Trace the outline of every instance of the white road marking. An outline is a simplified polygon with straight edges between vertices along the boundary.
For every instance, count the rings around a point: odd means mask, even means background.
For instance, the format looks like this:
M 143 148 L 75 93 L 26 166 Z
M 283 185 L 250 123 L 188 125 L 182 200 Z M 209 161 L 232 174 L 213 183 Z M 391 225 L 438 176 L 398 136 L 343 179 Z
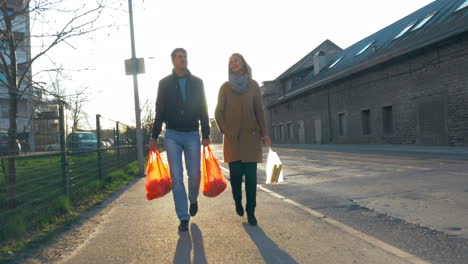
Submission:
M 300 209 L 316 218 L 325 222 L 335 227 L 340 229 L 345 232 L 350 234 L 367 242 L 378 248 L 404 259 L 410 263 L 419 264 L 431 264 L 413 255 L 366 234 L 363 233 L 355 229 L 330 218 L 324 215 L 301 204 L 296 202 L 265 188 L 259 184 L 256 186 L 263 191 L 271 195 L 280 199 L 285 202 L 290 204 Z M 220 166 L 224 171 L 229 172 L 229 170 L 221 166 Z M 220 158 L 219 161 L 224 162 Z
M 221 166 L 221 169 L 229 173 L 230 171 L 227 169 Z
M 446 173 L 457 175 L 467 175 L 467 173 L 453 172 L 448 172 Z

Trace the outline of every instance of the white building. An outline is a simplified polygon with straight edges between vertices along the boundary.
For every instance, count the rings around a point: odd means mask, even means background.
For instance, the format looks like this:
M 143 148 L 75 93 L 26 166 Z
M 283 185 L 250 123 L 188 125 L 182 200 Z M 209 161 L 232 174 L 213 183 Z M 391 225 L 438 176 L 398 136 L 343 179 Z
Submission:
M 7 87 L 5 84 L 7 79 L 6 75 L 7 69 L 11 69 L 11 65 L 10 50 L 8 42 L 4 12 L 5 8 L 5 3 L 9 16 L 14 18 L 12 26 L 14 37 L 15 35 L 16 48 L 15 48 L 18 76 L 19 80 L 23 74 L 27 77 L 21 82 L 20 91 L 22 93 L 18 100 L 17 109 L 17 130 L 18 138 L 29 150 L 34 150 L 34 138 L 31 132 L 32 124 L 31 119 L 32 117 L 34 96 L 32 87 L 30 87 L 31 79 L 31 68 L 27 66 L 31 59 L 29 16 L 28 12 L 23 12 L 23 5 L 25 1 L 19 0 L 8 0 L 0 2 L 0 51 L 4 60 L 0 60 L 0 80 L 4 81 L 0 83 L 0 133 L 7 133 L 9 126 L 10 101 Z

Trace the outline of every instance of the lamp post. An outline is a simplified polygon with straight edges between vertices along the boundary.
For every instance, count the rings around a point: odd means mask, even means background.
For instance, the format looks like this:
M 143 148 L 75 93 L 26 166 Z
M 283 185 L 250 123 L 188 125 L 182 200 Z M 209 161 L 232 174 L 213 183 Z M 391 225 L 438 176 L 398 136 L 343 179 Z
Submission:
M 143 150 L 143 143 L 141 129 L 141 118 L 140 116 L 141 112 L 139 103 L 138 82 L 137 76 L 138 72 L 138 65 L 136 57 L 135 43 L 133 21 L 133 17 L 132 0 L 128 0 L 129 8 L 130 33 L 131 37 L 131 46 L 132 58 L 131 58 L 133 65 L 133 78 L 134 94 L 135 106 L 136 128 L 137 154 L 139 169 L 139 176 L 142 177 L 144 176 L 144 171 Z

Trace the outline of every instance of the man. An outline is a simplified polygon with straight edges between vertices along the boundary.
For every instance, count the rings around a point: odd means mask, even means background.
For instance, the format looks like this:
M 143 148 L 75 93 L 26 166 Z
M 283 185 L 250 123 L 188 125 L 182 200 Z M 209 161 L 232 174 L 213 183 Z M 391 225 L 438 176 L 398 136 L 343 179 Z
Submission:
M 203 83 L 201 79 L 191 74 L 187 67 L 187 53 L 185 49 L 177 48 L 171 54 L 172 61 L 174 68 L 172 74 L 166 77 L 159 82 L 158 93 L 156 103 L 156 118 L 153 126 L 152 137 L 148 146 L 151 149 L 157 149 L 158 145 L 157 140 L 162 129 L 162 123 L 166 123 L 165 141 L 165 145 L 173 184 L 172 191 L 177 215 L 180 221 L 179 230 L 183 232 L 188 231 L 188 224 L 191 216 L 195 216 L 198 211 L 198 205 L 197 198 L 199 193 L 200 179 L 200 161 L 201 157 L 200 144 L 199 126 L 200 122 L 203 138 L 202 142 L 203 146 L 208 146 L 210 142 L 209 136 L 210 132 L 209 121 Z M 189 207 L 190 216 L 187 212 L 188 210 L 187 196 L 183 180 L 182 152 L 184 155 L 186 168 L 188 176 L 190 209 Z

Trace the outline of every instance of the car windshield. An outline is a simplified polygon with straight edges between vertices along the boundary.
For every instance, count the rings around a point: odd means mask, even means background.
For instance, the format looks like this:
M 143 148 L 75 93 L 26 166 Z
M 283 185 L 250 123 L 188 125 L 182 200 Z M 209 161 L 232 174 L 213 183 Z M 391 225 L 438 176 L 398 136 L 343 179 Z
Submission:
M 78 133 L 77 135 L 80 140 L 96 140 L 96 136 L 94 134 L 82 133 Z

